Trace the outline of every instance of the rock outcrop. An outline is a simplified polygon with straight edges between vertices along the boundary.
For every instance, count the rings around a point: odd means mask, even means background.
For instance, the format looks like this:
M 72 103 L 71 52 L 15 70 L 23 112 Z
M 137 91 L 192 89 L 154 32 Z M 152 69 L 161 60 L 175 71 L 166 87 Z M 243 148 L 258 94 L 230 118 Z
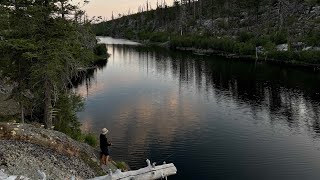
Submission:
M 70 179 L 74 176 L 78 179 L 88 179 L 105 174 L 99 166 L 97 158 L 97 151 L 92 147 L 84 143 L 79 142 L 72 139 L 63 133 L 52 130 L 48 130 L 41 127 L 35 127 L 35 125 L 14 123 L 0 123 L 0 169 L 3 169 L 6 174 L 22 175 L 32 179 L 40 179 L 38 171 L 44 172 L 48 179 Z
M 13 100 L 9 98 L 12 89 L 13 88 L 6 84 L 0 79 L 0 116 L 6 116 L 15 115 L 19 113 L 19 104 Z

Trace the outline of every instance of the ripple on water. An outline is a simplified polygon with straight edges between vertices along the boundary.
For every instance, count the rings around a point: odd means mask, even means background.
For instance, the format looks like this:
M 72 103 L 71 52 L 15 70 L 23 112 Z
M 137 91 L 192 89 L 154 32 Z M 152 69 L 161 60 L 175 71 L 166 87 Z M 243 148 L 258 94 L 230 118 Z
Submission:
M 81 121 L 92 120 L 91 127 L 94 131 L 100 132 L 101 127 L 108 127 L 110 131 L 109 136 L 115 145 L 111 148 L 112 156 L 116 159 L 125 160 L 134 170 L 146 166 L 145 159 L 150 159 L 159 163 L 163 161 L 174 162 L 178 168 L 178 175 L 169 179 L 260 179 L 291 179 L 316 179 L 320 177 L 319 124 L 320 104 L 318 93 L 320 89 L 315 82 L 320 82 L 319 76 L 309 72 L 288 67 L 284 76 L 283 69 L 275 65 L 245 63 L 236 61 L 227 61 L 218 57 L 198 57 L 186 53 L 146 50 L 137 49 L 131 46 L 117 45 L 108 45 L 108 52 L 112 54 L 108 62 L 106 71 L 98 70 L 96 74 L 97 83 L 89 87 L 85 112 L 78 113 Z M 119 40 L 101 37 L 102 42 L 121 44 L 131 43 L 124 40 Z M 86 89 L 85 84 L 79 87 L 79 91 L 83 93 Z

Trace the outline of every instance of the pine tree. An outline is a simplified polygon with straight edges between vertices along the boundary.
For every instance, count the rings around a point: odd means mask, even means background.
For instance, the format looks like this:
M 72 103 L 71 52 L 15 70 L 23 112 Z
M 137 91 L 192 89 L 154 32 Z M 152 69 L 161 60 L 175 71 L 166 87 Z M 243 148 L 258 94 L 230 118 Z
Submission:
M 52 119 L 52 111 L 56 103 L 59 99 L 60 95 L 68 93 L 67 85 L 70 83 L 70 77 L 77 75 L 77 68 L 87 65 L 93 58 L 92 44 L 95 44 L 94 36 L 90 36 L 85 24 L 77 24 L 71 17 L 70 11 L 78 11 L 78 9 L 70 4 L 69 0 L 62 0 L 58 1 L 54 0 L 30 1 L 19 0 L 13 1 L 8 0 L 2 3 L 0 7 L 6 7 L 7 17 L 5 21 L 10 24 L 5 28 L 1 29 L 1 33 L 7 41 L 0 41 L 0 49 L 4 59 L 2 69 L 3 75 L 9 77 L 11 81 L 15 86 L 12 97 L 20 103 L 23 117 L 23 110 L 26 105 L 31 110 L 31 106 L 41 110 L 46 129 L 51 128 L 53 124 Z

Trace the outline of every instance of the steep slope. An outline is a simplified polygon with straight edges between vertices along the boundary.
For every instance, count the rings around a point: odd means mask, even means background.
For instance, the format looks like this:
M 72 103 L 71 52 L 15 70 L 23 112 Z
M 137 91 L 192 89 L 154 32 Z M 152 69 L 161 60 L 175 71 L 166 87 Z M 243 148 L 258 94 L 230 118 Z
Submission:
M 105 35 L 138 40 L 142 41 L 163 42 L 169 41 L 171 48 L 184 47 L 190 47 L 198 49 L 211 49 L 217 53 L 235 54 L 243 56 L 255 56 L 257 46 L 259 55 L 266 59 L 272 59 L 313 63 L 319 64 L 320 54 L 319 55 L 320 38 L 320 2 L 316 0 L 243 0 L 239 1 L 233 0 L 200 0 L 196 1 L 184 1 L 181 3 L 176 2 L 174 6 L 170 7 L 163 5 L 159 5 L 157 9 L 121 17 L 113 20 L 96 24 L 94 29 L 97 35 Z

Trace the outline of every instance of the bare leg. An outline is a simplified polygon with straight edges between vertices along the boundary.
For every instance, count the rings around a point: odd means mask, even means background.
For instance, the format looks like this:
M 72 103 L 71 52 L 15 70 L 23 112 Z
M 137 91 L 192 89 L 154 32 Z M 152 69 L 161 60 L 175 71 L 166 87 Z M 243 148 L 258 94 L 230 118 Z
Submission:
M 100 160 L 100 165 L 102 166 L 104 163 L 105 156 L 106 155 L 102 154 Z
M 105 155 L 104 158 L 104 164 L 107 165 L 107 157 L 109 157 Z
M 109 161 L 109 155 L 107 155 L 106 158 L 106 165 Z

